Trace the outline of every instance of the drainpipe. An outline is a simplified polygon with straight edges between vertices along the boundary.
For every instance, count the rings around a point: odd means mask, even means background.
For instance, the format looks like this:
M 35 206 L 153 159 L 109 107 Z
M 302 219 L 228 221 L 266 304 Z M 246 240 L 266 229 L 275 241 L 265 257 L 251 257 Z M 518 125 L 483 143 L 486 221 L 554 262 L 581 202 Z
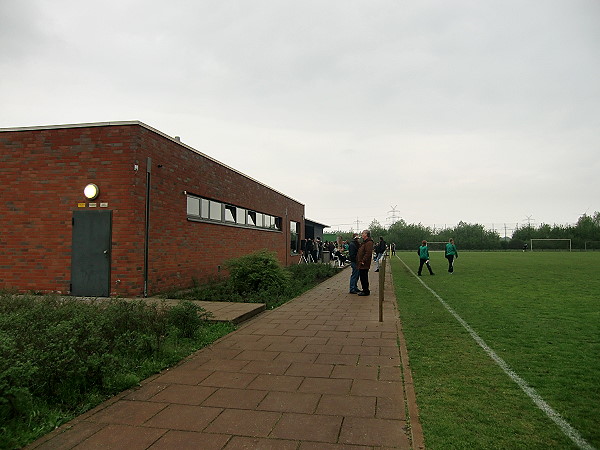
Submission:
M 291 231 L 290 222 L 288 216 L 288 211 L 286 206 L 285 215 L 285 223 L 281 225 L 284 227 L 285 233 L 285 239 L 287 242 L 285 245 L 286 250 L 285 253 L 285 266 L 287 267 L 289 263 L 289 256 L 291 249 L 290 250 L 291 235 Z M 288 228 L 289 230 L 289 238 L 288 235 Z
M 150 216 L 150 197 L 151 177 L 151 173 L 152 159 L 148 156 L 146 167 L 146 193 L 145 216 L 145 224 L 144 247 L 144 283 L 143 296 L 146 297 L 148 296 L 148 270 L 149 238 Z

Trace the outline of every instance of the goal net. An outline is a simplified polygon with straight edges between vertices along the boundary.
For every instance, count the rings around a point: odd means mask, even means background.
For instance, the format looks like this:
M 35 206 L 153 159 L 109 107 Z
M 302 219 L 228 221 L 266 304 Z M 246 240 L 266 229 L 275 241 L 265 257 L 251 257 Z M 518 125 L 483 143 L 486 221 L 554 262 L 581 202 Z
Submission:
M 538 239 L 530 239 L 530 251 L 571 251 L 571 239 Z
M 435 252 L 444 251 L 445 253 L 445 246 L 447 243 L 447 241 L 428 241 L 427 243 L 429 250 L 430 251 Z
M 584 246 L 586 251 L 595 251 L 600 250 L 600 241 L 586 241 L 584 244 Z

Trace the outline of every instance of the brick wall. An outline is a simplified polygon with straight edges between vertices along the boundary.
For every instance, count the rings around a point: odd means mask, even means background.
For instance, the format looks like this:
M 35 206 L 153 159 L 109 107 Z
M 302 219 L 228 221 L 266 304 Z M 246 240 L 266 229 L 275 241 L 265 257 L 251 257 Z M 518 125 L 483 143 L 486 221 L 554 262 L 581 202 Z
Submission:
M 151 174 L 148 294 L 191 286 L 193 279 L 203 280 L 221 274 L 224 260 L 264 248 L 274 251 L 283 264 L 295 264 L 298 258 L 289 256 L 289 220 L 303 223 L 304 209 L 303 205 L 141 124 L 128 124 L 39 129 L 0 132 L 0 288 L 23 291 L 68 292 L 71 273 L 71 214 L 82 202 L 89 210 L 89 202 L 83 196 L 83 187 L 91 181 L 100 187 L 100 197 L 94 201 L 98 207 L 102 202 L 113 212 L 111 270 L 111 295 L 140 296 L 143 292 L 146 180 L 146 161 L 149 156 L 152 161 Z M 277 232 L 187 221 L 185 191 L 283 218 L 283 232 Z

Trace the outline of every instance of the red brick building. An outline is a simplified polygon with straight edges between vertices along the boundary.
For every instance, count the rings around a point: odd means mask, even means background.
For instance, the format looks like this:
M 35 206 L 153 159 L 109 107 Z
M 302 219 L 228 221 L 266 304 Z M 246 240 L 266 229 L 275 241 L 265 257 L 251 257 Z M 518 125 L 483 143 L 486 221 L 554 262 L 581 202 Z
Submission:
M 304 228 L 304 205 L 156 130 L 138 121 L 4 129 L 0 129 L 0 289 L 68 293 L 85 296 L 142 296 L 191 286 L 194 280 L 205 280 L 220 274 L 224 260 L 262 249 L 274 251 L 283 265 L 296 264 L 299 259 L 297 252 Z

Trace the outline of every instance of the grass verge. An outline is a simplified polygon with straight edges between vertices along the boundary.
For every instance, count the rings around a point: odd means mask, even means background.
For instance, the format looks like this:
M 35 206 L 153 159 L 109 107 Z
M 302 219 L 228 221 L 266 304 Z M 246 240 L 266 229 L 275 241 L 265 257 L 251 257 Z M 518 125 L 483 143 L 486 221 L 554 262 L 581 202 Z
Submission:
M 598 302 L 600 253 L 468 253 L 464 252 L 457 263 L 454 276 L 444 272 L 447 265 L 441 254 L 432 254 L 432 263 L 436 277 L 425 275 L 421 279 L 461 316 L 487 344 L 592 446 L 600 446 L 600 387 L 600 306 Z M 484 352 L 461 325 L 397 258 L 391 258 L 395 288 L 410 360 L 427 448 L 578 448 Z M 397 253 L 415 273 L 419 262 L 411 253 Z

